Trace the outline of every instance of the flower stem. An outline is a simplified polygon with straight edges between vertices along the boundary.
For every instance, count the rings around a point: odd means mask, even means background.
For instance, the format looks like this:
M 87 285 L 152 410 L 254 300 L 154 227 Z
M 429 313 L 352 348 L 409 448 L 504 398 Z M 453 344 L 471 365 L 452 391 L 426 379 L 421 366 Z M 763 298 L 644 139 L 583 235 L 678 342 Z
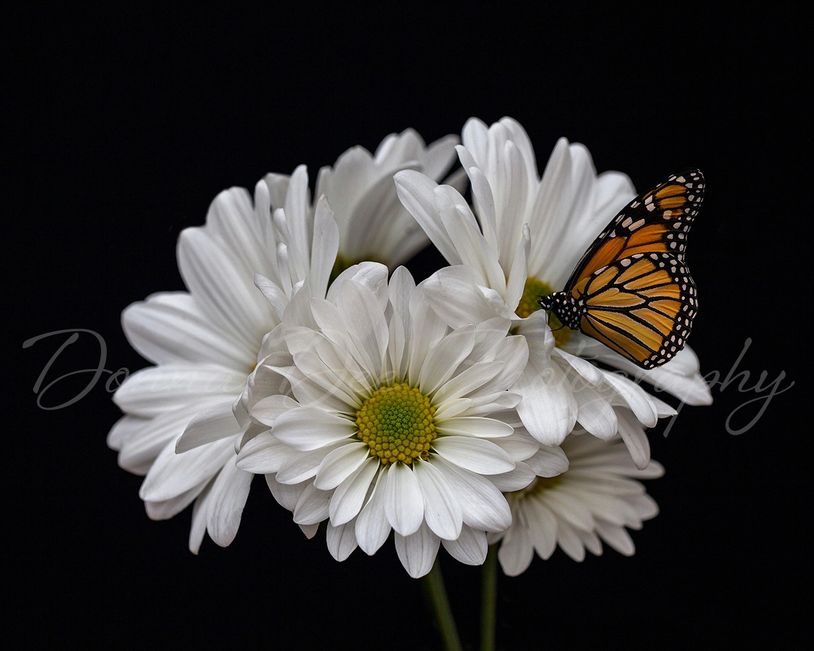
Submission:
M 494 651 L 495 647 L 496 617 L 497 577 L 497 554 L 496 545 L 491 545 L 488 551 L 486 559 L 482 567 L 481 604 L 481 632 L 480 651 Z
M 427 600 L 431 603 L 436 619 L 436 622 L 443 641 L 445 651 L 463 651 L 441 573 L 439 560 L 437 558 L 432 569 L 426 576 L 421 579 Z

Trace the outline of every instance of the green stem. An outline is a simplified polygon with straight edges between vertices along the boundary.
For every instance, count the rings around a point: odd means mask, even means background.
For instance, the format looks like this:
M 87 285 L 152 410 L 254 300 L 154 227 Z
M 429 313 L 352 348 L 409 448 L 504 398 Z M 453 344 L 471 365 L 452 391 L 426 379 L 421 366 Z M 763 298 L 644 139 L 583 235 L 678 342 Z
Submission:
M 497 577 L 497 552 L 496 545 L 492 545 L 489 549 L 486 559 L 482 567 L 481 618 L 481 638 L 480 651 L 494 651 L 495 647 L 496 617 Z
M 462 651 L 461 644 L 441 573 L 439 560 L 437 558 L 431 572 L 421 579 L 426 597 L 432 606 L 443 642 L 445 651 Z

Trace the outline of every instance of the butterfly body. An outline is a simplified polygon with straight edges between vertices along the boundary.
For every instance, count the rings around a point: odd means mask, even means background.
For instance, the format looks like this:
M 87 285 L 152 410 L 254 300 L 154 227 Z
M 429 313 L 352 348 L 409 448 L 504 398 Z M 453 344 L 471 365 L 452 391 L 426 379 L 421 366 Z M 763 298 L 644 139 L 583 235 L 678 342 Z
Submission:
M 666 363 L 680 351 L 689 335 L 697 308 L 697 290 L 684 260 L 688 232 L 703 199 L 704 179 L 699 169 L 675 175 L 632 201 L 613 219 L 584 254 L 562 291 L 538 298 L 542 309 L 553 311 L 563 324 L 594 338 L 642 368 L 649 369 Z
M 560 291 L 539 298 L 539 304 L 545 311 L 553 310 L 562 324 L 567 327 L 573 329 L 579 329 L 579 322 L 585 310 L 585 303 L 580 299 L 574 299 L 568 292 Z

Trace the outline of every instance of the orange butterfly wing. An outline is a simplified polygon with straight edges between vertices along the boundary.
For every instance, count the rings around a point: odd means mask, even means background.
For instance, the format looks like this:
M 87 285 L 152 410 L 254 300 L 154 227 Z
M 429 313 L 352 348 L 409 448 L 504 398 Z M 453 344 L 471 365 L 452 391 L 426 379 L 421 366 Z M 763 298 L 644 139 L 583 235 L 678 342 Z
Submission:
M 596 271 L 620 259 L 639 253 L 653 253 L 670 252 L 679 260 L 683 262 L 688 233 L 702 203 L 705 184 L 701 170 L 692 170 L 679 175 L 673 175 L 653 189 L 636 198 L 617 215 L 600 234 L 577 265 L 565 287 L 566 292 L 580 285 L 584 289 L 584 281 Z
M 682 348 L 689 334 L 697 308 L 697 291 L 684 261 L 688 232 L 703 200 L 704 179 L 699 169 L 670 177 L 664 182 L 634 200 L 611 221 L 578 263 L 564 290 L 574 303 L 580 305 L 579 329 L 643 368 L 652 368 L 668 361 Z
M 668 361 L 683 347 L 690 332 L 697 309 L 697 297 L 695 285 L 685 264 L 668 252 L 640 253 L 616 261 L 590 277 L 582 297 L 585 306 L 580 318 L 579 329 L 643 368 L 652 368 Z

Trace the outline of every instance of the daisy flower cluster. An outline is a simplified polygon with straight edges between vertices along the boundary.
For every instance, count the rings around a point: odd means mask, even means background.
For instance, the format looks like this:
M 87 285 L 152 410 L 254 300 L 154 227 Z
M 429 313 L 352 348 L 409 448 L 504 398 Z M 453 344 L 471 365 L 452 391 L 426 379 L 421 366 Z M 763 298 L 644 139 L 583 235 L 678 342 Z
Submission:
M 451 135 L 429 145 L 413 130 L 386 137 L 373 154 L 357 146 L 317 173 L 312 195 L 304 165 L 290 175 L 268 174 L 250 192 L 236 188 L 222 192 L 212 203 L 204 226 L 181 232 L 177 263 L 188 291 L 158 293 L 125 309 L 122 328 L 133 347 L 154 365 L 131 375 L 114 396 L 124 414 L 107 436 L 124 469 L 145 476 L 139 492 L 150 518 L 167 519 L 192 506 L 189 548 L 197 553 L 206 534 L 221 547 L 234 541 L 254 476 L 261 474 L 272 495 L 310 539 L 323 531 L 330 554 L 341 562 L 357 549 L 371 556 L 391 540 L 408 575 L 419 578 L 431 570 L 441 547 L 462 564 L 481 565 L 493 544 L 506 574 L 521 574 L 536 555 L 547 559 L 557 547 L 576 561 L 607 546 L 629 556 L 635 550 L 628 529 L 637 529 L 658 510 L 639 480 L 658 477 L 663 469 L 651 458 L 646 430 L 676 411 L 643 387 L 645 383 L 694 406 L 712 401 L 694 353 L 688 347 L 659 369 L 644 371 L 592 339 L 559 325 L 538 307 L 537 298 L 561 289 L 575 263 L 604 226 L 635 194 L 630 179 L 618 172 L 597 173 L 585 146 L 558 141 L 541 175 L 529 137 L 517 122 L 507 117 L 489 127 L 474 118 L 464 126 L 461 140 Z M 432 244 L 449 263 L 418 285 L 403 264 Z

